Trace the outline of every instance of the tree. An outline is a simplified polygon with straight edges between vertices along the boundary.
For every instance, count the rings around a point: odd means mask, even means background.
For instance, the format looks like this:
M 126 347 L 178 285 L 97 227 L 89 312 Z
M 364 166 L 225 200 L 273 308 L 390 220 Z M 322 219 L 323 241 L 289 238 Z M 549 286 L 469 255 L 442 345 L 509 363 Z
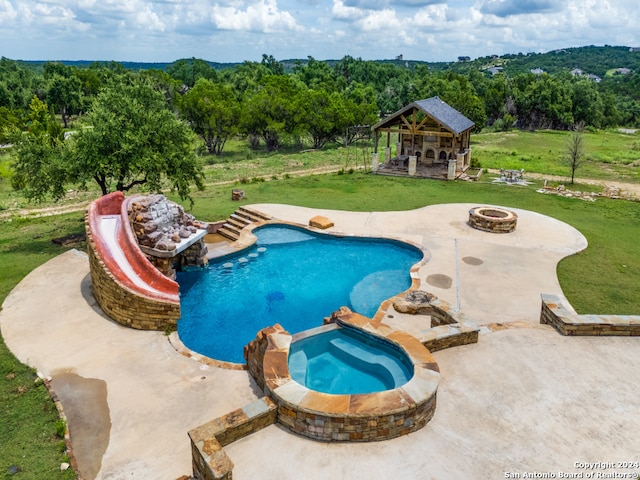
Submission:
M 566 150 L 567 162 L 571 169 L 571 184 L 574 184 L 575 172 L 585 161 L 585 156 L 584 127 L 583 123 L 574 124 L 573 130 L 571 131 L 567 140 Z
M 196 83 L 179 101 L 179 109 L 181 114 L 193 129 L 203 140 L 209 153 L 220 155 L 228 138 L 237 131 L 239 112 L 239 103 L 235 98 L 234 93 L 230 87 L 226 85 L 212 82 L 201 77 Z
M 273 75 L 284 75 L 284 69 L 283 65 L 279 62 L 271 55 L 263 54 L 261 64 L 265 66 Z
M 27 109 L 34 92 L 36 83 L 36 78 L 32 71 L 28 69 L 16 61 L 0 57 L 0 105 L 12 109 Z
M 334 72 L 331 68 L 328 63 L 314 59 L 312 56 L 309 56 L 306 64 L 297 59 L 296 64 L 293 68 L 293 73 L 308 87 L 314 89 L 321 85 L 326 90 L 329 92 L 339 91 L 338 84 L 335 77 Z
M 166 185 L 165 181 L 178 192 L 181 198 L 188 198 L 192 182 L 201 189 L 203 176 L 202 169 L 193 151 L 191 131 L 185 123 L 179 120 L 166 107 L 162 93 L 157 92 L 146 83 L 139 80 L 130 84 L 111 84 L 99 93 L 78 131 L 67 140 L 61 150 L 54 148 L 43 149 L 46 159 L 40 159 L 32 155 L 20 155 L 16 167 L 16 174 L 20 180 L 17 186 L 28 190 L 31 197 L 40 199 L 50 195 L 57 199 L 63 197 L 66 183 L 73 183 L 85 187 L 90 182 L 96 181 L 104 195 L 115 189 L 126 192 L 138 184 L 156 192 Z M 39 169 L 46 173 L 49 165 L 63 165 L 48 177 L 46 182 L 37 176 Z M 23 141 L 18 151 L 26 147 Z
M 209 65 L 206 61 L 201 59 L 192 58 L 190 59 L 181 59 L 176 61 L 167 67 L 167 73 L 175 79 L 180 81 L 189 88 L 194 86 L 196 82 L 199 78 L 206 78 L 213 81 L 217 80 L 217 73 L 215 69 Z
M 74 76 L 64 77 L 56 73 L 52 77 L 49 84 L 46 97 L 49 103 L 56 111 L 60 112 L 64 128 L 68 128 L 69 115 L 73 114 L 78 112 L 82 103 L 81 99 L 82 93 L 82 82 L 78 77 Z
M 11 135 L 13 131 L 19 129 L 21 113 L 20 111 L 8 108 L 4 106 L 0 106 L 0 144 L 10 143 L 11 139 Z
M 258 90 L 249 94 L 243 103 L 243 108 L 241 120 L 241 129 L 248 134 L 263 139 L 269 152 L 278 150 L 280 143 L 280 135 L 287 133 L 292 133 L 297 126 L 296 121 L 296 111 L 295 100 L 299 90 L 299 86 L 295 82 L 292 76 L 284 75 L 269 75 L 264 77 Z
M 297 123 L 311 135 L 313 142 L 312 148 L 317 149 L 322 148 L 325 144 L 344 132 L 346 127 L 350 125 L 349 116 L 350 112 L 345 109 L 345 103 L 339 94 L 331 94 L 322 88 L 307 90 L 300 95 L 297 103 L 298 117 L 299 118 Z
M 573 117 L 576 124 L 581 123 L 598 128 L 602 127 L 603 113 L 604 107 L 601 96 L 598 90 L 597 85 L 594 81 L 587 79 L 580 79 L 573 84 L 572 101 Z
M 42 202 L 49 194 L 56 198 L 62 198 L 65 193 L 65 183 L 68 172 L 67 167 L 62 158 L 64 136 L 62 128 L 55 118 L 52 110 L 35 95 L 29 105 L 28 124 L 27 132 L 23 132 L 18 129 L 14 130 L 13 141 L 17 148 L 17 157 L 12 166 L 14 173 L 11 181 L 13 188 L 22 192 L 26 198 Z
M 572 89 L 570 81 L 544 74 L 538 77 L 530 74 L 517 76 L 514 80 L 515 85 L 514 96 L 519 126 L 533 130 L 540 129 L 565 129 L 574 123 L 572 111 Z

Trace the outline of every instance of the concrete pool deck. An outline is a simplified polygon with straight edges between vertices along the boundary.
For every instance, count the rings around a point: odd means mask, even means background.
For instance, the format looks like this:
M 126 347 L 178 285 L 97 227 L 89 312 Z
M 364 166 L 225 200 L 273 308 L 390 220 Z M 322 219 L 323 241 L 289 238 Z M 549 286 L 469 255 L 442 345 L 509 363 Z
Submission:
M 234 464 L 234 479 L 320 479 L 329 478 L 412 479 L 507 478 L 506 473 L 542 473 L 637 472 L 640 468 L 584 469 L 579 463 L 639 461 L 640 414 L 638 337 L 563 337 L 550 326 L 539 324 L 541 292 L 563 297 L 555 272 L 558 260 L 588 247 L 583 236 L 570 226 L 545 216 L 516 209 L 518 224 L 515 232 L 502 235 L 473 230 L 466 224 L 471 204 L 438 205 L 405 212 L 354 213 L 257 203 L 251 207 L 283 220 L 304 224 L 315 215 L 325 215 L 336 224 L 330 231 L 361 235 L 384 235 L 424 245 L 432 258 L 419 270 L 423 288 L 460 309 L 471 320 L 484 326 L 478 343 L 433 353 L 442 373 L 435 416 L 424 429 L 393 440 L 365 444 L 321 443 L 293 435 L 274 425 L 224 448 Z M 163 333 L 132 330 L 112 322 L 99 310 L 91 293 L 88 259 L 84 253 L 70 250 L 33 271 L 8 296 L 0 313 L 0 327 L 6 343 L 18 359 L 51 377 L 67 414 L 80 468 L 87 478 L 114 479 L 134 478 L 172 480 L 191 473 L 191 454 L 187 431 L 262 396 L 246 371 L 207 367 L 177 353 Z M 393 313 L 385 322 L 408 331 L 424 329 L 425 318 Z M 89 390 L 90 404 L 84 405 L 76 399 Z

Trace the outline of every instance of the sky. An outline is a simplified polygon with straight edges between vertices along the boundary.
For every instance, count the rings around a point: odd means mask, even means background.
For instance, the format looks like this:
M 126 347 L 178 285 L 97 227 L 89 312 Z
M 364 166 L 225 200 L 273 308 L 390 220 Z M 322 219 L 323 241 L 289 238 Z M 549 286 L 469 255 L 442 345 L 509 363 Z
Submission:
M 545 52 L 557 49 L 590 45 L 616 45 L 640 47 L 640 8 L 636 0 L 104 0 L 0 0 L 0 56 L 18 60 L 82 60 L 156 62 L 168 62 L 191 57 L 222 63 L 261 60 L 264 53 L 278 60 L 313 57 L 318 60 L 340 59 L 347 55 L 365 60 L 391 59 L 403 54 L 404 60 L 455 61 L 460 55 L 475 58 L 495 54 Z

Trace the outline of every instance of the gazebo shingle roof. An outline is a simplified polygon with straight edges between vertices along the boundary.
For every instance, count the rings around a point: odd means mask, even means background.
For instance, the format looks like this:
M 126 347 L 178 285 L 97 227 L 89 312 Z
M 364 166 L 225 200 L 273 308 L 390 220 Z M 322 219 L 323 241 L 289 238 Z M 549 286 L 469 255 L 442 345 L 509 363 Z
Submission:
M 379 122 L 371 128 L 373 130 L 392 123 L 391 121 L 405 112 L 411 110 L 414 106 L 446 127 L 455 134 L 457 135 L 473 127 L 476 124 L 436 96 L 427 99 L 416 101 L 404 107 L 400 110 Z

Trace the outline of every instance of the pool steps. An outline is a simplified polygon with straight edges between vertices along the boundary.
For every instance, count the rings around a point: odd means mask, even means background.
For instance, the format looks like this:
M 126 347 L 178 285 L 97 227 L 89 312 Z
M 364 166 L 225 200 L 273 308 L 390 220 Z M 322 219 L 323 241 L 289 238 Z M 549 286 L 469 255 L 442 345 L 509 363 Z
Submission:
M 361 346 L 360 342 L 346 338 L 336 338 L 329 341 L 328 349 L 331 354 L 346 363 L 350 363 L 353 367 L 366 373 L 373 375 L 383 382 L 389 390 L 405 383 L 411 378 L 401 369 L 399 365 L 387 356 L 375 353 Z M 303 350 L 297 350 L 290 353 L 289 368 L 291 379 L 305 379 L 304 383 L 308 383 L 306 378 L 308 358 Z
M 371 374 L 379 378 L 390 389 L 399 387 L 408 381 L 410 377 L 402 369 L 396 362 L 387 356 L 374 353 L 358 344 L 358 342 L 347 338 L 337 338 L 330 341 L 329 347 L 329 351 L 346 362 L 351 364 L 356 368 Z
M 238 240 L 241 232 L 244 228 L 252 223 L 258 223 L 271 220 L 273 218 L 256 210 L 245 207 L 240 207 L 232 214 L 229 217 L 217 231 L 222 236 L 232 241 Z

